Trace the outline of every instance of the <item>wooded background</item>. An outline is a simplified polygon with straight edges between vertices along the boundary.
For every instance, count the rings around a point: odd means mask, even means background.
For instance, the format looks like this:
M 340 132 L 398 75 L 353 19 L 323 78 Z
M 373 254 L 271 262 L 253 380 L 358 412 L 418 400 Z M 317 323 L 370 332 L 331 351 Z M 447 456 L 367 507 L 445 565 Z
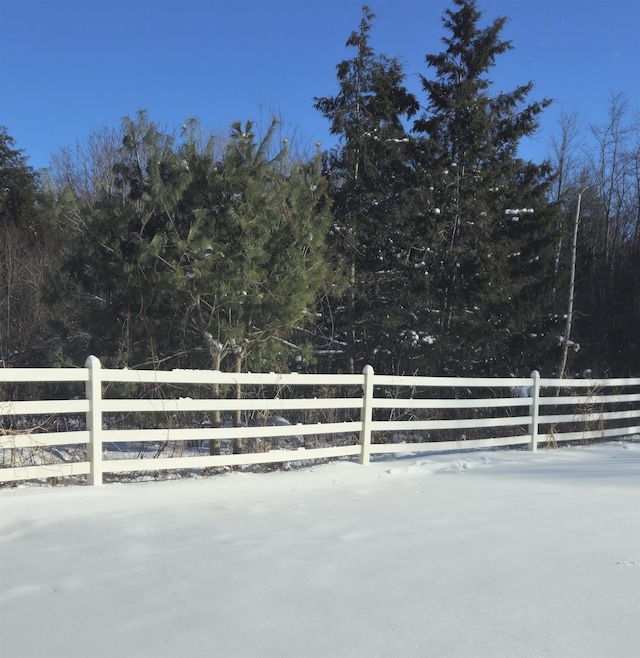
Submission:
M 45 170 L 35 172 L 6 127 L 0 130 L 0 359 L 2 366 L 82 365 L 88 354 L 97 354 L 107 367 L 208 368 L 237 371 L 359 372 L 366 363 L 388 374 L 523 376 L 535 368 L 547 376 L 572 376 L 590 369 L 595 376 L 638 375 L 640 360 L 640 121 L 622 93 L 610 95 L 607 123 L 584 126 L 576 113 L 563 115 L 549 148 L 550 160 L 538 163 L 520 157 L 520 141 L 533 134 L 550 99 L 530 100 L 534 85 L 528 81 L 509 92 L 494 91 L 489 74 L 512 44 L 499 38 L 506 18 L 479 28 L 481 13 L 474 1 L 453 0 L 443 19 L 443 52 L 427 55 L 420 98 L 407 91 L 402 60 L 374 51 L 369 40 L 375 16 L 364 6 L 361 23 L 347 40 L 349 57 L 337 65 L 336 95 L 315 99 L 315 107 L 328 121 L 338 146 L 310 154 L 286 139 L 281 121 L 235 123 L 226 135 L 204 135 L 196 119 L 174 128 L 163 128 L 143 111 L 115 126 L 94 131 L 82 144 L 61 149 Z

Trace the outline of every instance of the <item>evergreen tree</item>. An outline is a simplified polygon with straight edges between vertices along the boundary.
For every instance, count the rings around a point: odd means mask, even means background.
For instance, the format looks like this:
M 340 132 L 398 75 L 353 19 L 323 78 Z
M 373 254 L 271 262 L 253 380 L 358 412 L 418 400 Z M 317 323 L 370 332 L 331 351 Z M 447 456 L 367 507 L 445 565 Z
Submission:
M 152 363 L 156 366 L 171 353 L 162 343 L 171 342 L 172 328 L 165 323 L 161 332 L 156 330 L 164 313 L 161 302 L 164 297 L 168 302 L 170 294 L 163 295 L 161 278 L 166 266 L 153 255 L 158 249 L 163 228 L 187 179 L 185 169 L 180 167 L 173 149 L 173 137 L 164 134 L 142 113 L 137 121 L 128 118 L 123 120 L 121 149 L 112 167 L 112 184 L 86 196 L 71 187 L 59 192 L 59 198 L 75 197 L 65 213 L 73 218 L 67 226 L 66 261 L 59 278 L 49 284 L 49 304 L 58 310 L 56 325 L 61 341 L 62 359 L 83 361 L 88 353 L 98 354 L 110 366 L 128 366 Z
M 418 111 L 417 100 L 404 86 L 404 74 L 400 61 L 375 53 L 369 41 L 374 13 L 364 5 L 359 29 L 351 34 L 345 45 L 355 49 L 354 57 L 337 65 L 338 95 L 316 99 L 315 106 L 331 123 L 330 132 L 339 137 L 338 146 L 326 155 L 325 164 L 333 205 L 334 223 L 331 234 L 331 254 L 344 271 L 348 284 L 345 296 L 337 306 L 345 311 L 331 314 L 331 322 L 337 322 L 339 329 L 336 336 L 339 344 L 346 345 L 346 362 L 338 366 L 354 372 L 368 362 L 388 371 L 398 311 L 397 284 L 395 273 L 396 262 L 405 234 L 404 201 L 409 164 L 407 154 L 410 140 L 403 122 Z
M 79 231 L 67 263 L 68 285 L 63 294 L 74 294 L 82 300 L 79 322 L 88 337 L 87 349 L 118 365 L 188 366 L 221 368 L 224 357 L 233 355 L 235 369 L 246 363 L 253 369 L 293 360 L 294 355 L 281 348 L 314 300 L 324 264 L 323 244 L 329 216 L 319 156 L 314 164 L 289 161 L 286 149 L 272 149 L 275 122 L 263 141 L 257 142 L 250 123 L 244 128 L 236 124 L 219 160 L 212 139 L 201 148 L 194 136 L 195 124 L 185 125 L 184 141 L 177 145 L 174 137 L 164 133 L 142 113 L 137 120 L 125 119 L 123 144 L 111 187 L 103 187 L 98 199 L 84 206 L 84 230 Z
M 15 141 L 8 133 L 6 128 L 0 126 L 0 318 L 0 365 L 28 366 L 40 364 L 42 357 L 39 350 L 46 325 L 46 310 L 40 299 L 42 279 L 51 253 L 47 224 L 40 209 L 41 199 L 39 177 L 27 163 L 27 159 L 21 150 L 16 148 Z
M 481 15 L 474 0 L 453 0 L 454 9 L 446 9 L 443 22 L 448 34 L 443 40 L 445 51 L 425 57 L 427 65 L 434 70 L 433 78 L 421 77 L 427 100 L 425 113 L 415 121 L 414 130 L 420 138 L 424 179 L 422 190 L 424 211 L 415 223 L 422 222 L 427 240 L 417 252 L 421 258 L 414 277 L 415 323 L 411 334 L 428 338 L 414 342 L 414 363 L 432 374 L 493 373 L 526 372 L 552 359 L 552 343 L 556 336 L 551 332 L 552 244 L 551 227 L 555 210 L 548 202 L 551 178 L 549 165 L 536 165 L 518 157 L 519 140 L 536 132 L 539 113 L 549 104 L 548 100 L 525 104 L 534 84 L 525 84 L 509 92 L 494 93 L 488 73 L 499 55 L 511 48 L 510 42 L 499 39 L 506 20 L 498 17 L 486 29 L 479 26 Z
M 250 122 L 243 127 L 238 123 L 234 124 L 222 161 L 209 169 L 208 182 L 202 186 L 206 200 L 193 206 L 212 208 L 212 216 L 203 213 L 193 218 L 191 240 L 194 247 L 185 281 L 191 303 L 187 315 L 205 338 L 211 354 L 217 349 L 234 355 L 237 370 L 240 360 L 247 360 L 254 371 L 278 363 L 282 365 L 296 355 L 284 348 L 297 324 L 303 322 L 306 312 L 314 306 L 317 290 L 325 275 L 324 243 L 330 215 L 319 155 L 311 164 L 290 161 L 286 145 L 272 153 L 276 124 L 274 120 L 264 138 L 258 142 Z M 187 161 L 198 160 L 192 145 L 186 144 Z

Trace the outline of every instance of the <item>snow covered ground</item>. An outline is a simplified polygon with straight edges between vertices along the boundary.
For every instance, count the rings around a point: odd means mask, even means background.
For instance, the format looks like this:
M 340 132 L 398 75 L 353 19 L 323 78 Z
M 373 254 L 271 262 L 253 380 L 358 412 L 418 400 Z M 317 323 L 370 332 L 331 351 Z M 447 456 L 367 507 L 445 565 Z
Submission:
M 0 491 L 0 655 L 4 658 L 145 658 L 222 657 L 291 658 L 394 657 L 635 658 L 640 648 L 640 440 L 538 452 L 496 451 L 388 458 L 365 467 L 346 461 L 289 472 L 257 473 L 233 472 L 213 478 L 84 487 L 32 487 Z

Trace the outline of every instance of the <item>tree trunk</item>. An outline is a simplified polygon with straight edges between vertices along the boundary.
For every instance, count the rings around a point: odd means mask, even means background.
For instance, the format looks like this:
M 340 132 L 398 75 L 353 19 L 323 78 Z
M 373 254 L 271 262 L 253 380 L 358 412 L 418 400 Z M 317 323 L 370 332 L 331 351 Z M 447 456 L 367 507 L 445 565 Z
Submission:
M 355 298 L 356 276 L 356 268 L 355 263 L 351 263 L 349 275 L 349 286 L 347 290 L 347 339 L 348 343 L 347 354 L 347 371 L 350 375 L 355 373 L 355 344 L 356 340 L 355 331 Z
M 582 195 L 586 188 L 583 188 L 578 195 L 576 214 L 574 222 L 571 252 L 570 279 L 568 300 L 567 315 L 565 330 L 565 334 L 563 338 L 561 358 L 557 376 L 563 378 L 568 356 L 568 351 L 572 326 L 572 322 L 575 290 L 575 279 L 577 256 L 577 245 L 581 203 Z
M 195 321 L 205 346 L 211 357 L 212 363 L 212 370 L 217 371 L 221 371 L 221 361 L 224 349 L 223 345 L 218 341 L 213 338 L 203 317 L 199 295 L 194 298 L 195 316 Z M 220 455 L 220 441 L 209 440 L 209 455 Z M 216 409 L 213 413 L 213 417 L 212 424 L 214 428 L 219 428 L 223 425 L 220 410 Z M 213 394 L 216 399 L 220 399 L 220 385 L 216 382 L 213 386 Z
M 243 349 L 237 345 L 234 350 L 235 362 L 235 372 L 239 375 L 242 371 Z M 242 454 L 244 448 L 243 439 L 234 439 L 233 446 L 233 454 Z M 242 427 L 242 414 L 240 409 L 236 409 L 234 412 L 234 416 L 233 423 L 234 427 Z M 235 400 L 242 400 L 242 390 L 240 382 L 236 382 L 235 391 Z
M 212 359 L 212 370 L 220 370 L 222 351 L 212 338 L 207 332 L 205 340 L 209 349 Z M 220 441 L 209 440 L 209 455 L 221 455 L 220 445 Z M 219 409 L 214 409 L 212 422 L 213 428 L 220 428 L 222 425 L 221 413 Z M 213 394 L 216 399 L 220 399 L 220 384 L 216 382 L 213 386 Z

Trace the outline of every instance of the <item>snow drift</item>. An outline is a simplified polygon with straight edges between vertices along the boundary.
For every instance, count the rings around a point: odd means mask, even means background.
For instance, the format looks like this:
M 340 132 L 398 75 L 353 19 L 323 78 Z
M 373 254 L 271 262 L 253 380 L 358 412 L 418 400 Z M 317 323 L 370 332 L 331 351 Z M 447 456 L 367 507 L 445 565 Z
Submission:
M 256 473 L 231 472 L 214 478 L 85 487 L 28 487 L 0 492 L 0 655 L 15 658 L 189 657 L 326 658 L 387 656 L 476 658 L 529 657 L 631 658 L 640 646 L 640 441 L 630 441 L 539 452 L 493 451 L 380 459 L 366 467 L 345 461 L 290 472 Z

